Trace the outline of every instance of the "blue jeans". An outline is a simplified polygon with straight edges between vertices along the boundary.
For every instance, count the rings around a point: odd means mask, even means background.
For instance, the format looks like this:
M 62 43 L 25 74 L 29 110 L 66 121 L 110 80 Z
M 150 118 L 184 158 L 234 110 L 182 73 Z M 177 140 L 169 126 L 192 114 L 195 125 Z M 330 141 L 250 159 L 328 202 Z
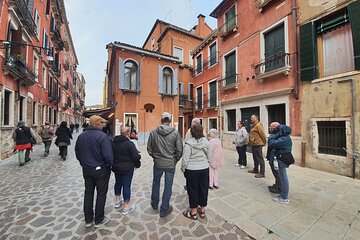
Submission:
M 152 187 L 151 202 L 151 206 L 155 209 L 159 208 L 158 207 L 159 201 L 160 181 L 163 174 L 164 172 L 165 174 L 165 182 L 164 189 L 162 197 L 162 202 L 160 210 L 160 215 L 162 216 L 166 215 L 169 208 L 169 204 L 172 193 L 172 189 L 173 181 L 175 173 L 175 168 L 158 168 L 154 166 L 153 169 L 153 180 Z
M 115 180 L 114 191 L 116 196 L 120 196 L 121 194 L 121 189 L 123 193 L 123 198 L 125 203 L 129 202 L 130 201 L 131 193 L 131 184 L 133 176 L 134 169 L 132 167 L 132 169 L 128 171 L 123 174 L 115 174 Z
M 279 169 L 278 171 L 281 184 L 281 192 L 280 197 L 284 199 L 288 199 L 289 188 L 289 184 L 287 174 L 286 168 L 288 167 L 283 163 L 284 162 L 278 161 L 279 163 Z

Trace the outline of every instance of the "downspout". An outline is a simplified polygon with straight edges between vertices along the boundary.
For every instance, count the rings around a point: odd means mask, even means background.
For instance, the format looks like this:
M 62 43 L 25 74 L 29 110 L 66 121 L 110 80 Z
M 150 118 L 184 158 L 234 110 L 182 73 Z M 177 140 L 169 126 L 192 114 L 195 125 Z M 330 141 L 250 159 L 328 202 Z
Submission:
M 292 17 L 293 37 L 293 41 L 294 61 L 294 68 L 293 66 L 294 72 L 294 89 L 295 99 L 297 100 L 299 99 L 299 95 L 298 76 L 298 50 L 297 31 L 297 11 L 296 0 L 292 0 Z
M 355 127 L 355 112 L 356 108 L 355 89 L 355 83 L 354 79 L 351 79 L 351 84 L 352 102 L 352 141 L 352 168 L 353 176 L 351 177 L 355 178 L 356 172 L 356 157 L 357 157 L 355 153 L 355 132 L 356 134 Z

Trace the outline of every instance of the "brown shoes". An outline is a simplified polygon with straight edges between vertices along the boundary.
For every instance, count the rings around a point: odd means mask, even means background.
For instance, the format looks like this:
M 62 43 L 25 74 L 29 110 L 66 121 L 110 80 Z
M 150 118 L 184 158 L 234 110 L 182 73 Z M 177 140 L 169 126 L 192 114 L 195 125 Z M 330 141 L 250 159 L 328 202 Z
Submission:
M 258 171 L 254 169 L 252 170 L 248 170 L 249 173 L 252 173 L 257 174 L 258 172 Z
M 261 174 L 257 174 L 256 173 L 255 178 L 265 178 L 265 175 Z

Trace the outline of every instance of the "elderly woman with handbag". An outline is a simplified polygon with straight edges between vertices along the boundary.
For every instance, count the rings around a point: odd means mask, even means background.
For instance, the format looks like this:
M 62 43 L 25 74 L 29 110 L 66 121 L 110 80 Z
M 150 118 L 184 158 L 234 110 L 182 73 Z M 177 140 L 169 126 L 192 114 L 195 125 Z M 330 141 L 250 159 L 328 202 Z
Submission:
M 55 141 L 56 146 L 60 147 L 59 148 L 61 159 L 63 159 L 65 162 L 67 155 L 67 148 L 69 144 L 70 146 L 70 139 L 72 139 L 72 135 L 69 128 L 67 126 L 67 122 L 65 121 L 63 121 L 57 129 L 55 133 L 55 134 L 57 137 Z

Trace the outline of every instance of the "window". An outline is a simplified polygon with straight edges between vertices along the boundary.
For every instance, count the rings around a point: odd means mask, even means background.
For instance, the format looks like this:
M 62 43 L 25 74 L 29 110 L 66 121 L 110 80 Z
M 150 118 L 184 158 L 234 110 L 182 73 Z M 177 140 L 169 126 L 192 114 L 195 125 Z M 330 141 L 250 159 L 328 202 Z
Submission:
M 174 56 L 179 58 L 179 59 L 183 64 L 183 49 L 178 47 L 174 47 Z
M 43 105 L 42 108 L 42 124 L 44 125 L 46 121 L 46 105 Z
M 216 42 L 214 43 L 211 45 L 210 44 L 209 51 L 209 57 L 210 55 L 209 59 L 210 57 L 209 62 L 209 66 L 211 66 L 215 64 L 216 62 L 217 64 L 217 44 Z
M 33 68 L 33 70 L 36 75 L 35 81 L 38 82 L 39 78 L 38 79 L 39 69 L 39 59 L 36 53 L 34 52 Z
M 233 5 L 225 14 L 225 27 L 224 32 L 227 32 L 232 30 L 236 25 L 236 20 L 235 5 Z
M 203 68 L 202 63 L 202 54 L 201 54 L 197 56 L 196 59 L 196 74 L 200 74 L 202 71 L 202 66 Z
M 47 48 L 48 46 L 48 37 L 45 27 L 43 30 L 43 41 L 42 46 L 43 48 Z
M 5 126 L 12 125 L 13 119 L 14 104 L 13 93 L 12 91 L 9 91 L 5 89 L 4 94 L 4 102 L 3 119 L 3 125 Z
M 54 122 L 54 124 L 57 124 L 57 114 L 58 114 L 56 109 L 55 108 L 53 112 L 54 118 L 53 116 Z
M 137 132 L 139 130 L 138 128 L 138 124 L 137 113 L 124 113 L 124 120 L 125 126 L 132 128 L 135 128 Z
M 251 115 L 255 115 L 259 116 L 259 120 L 260 118 L 260 107 L 258 106 L 254 107 L 242 108 L 240 109 L 241 113 L 241 121 L 243 121 L 246 129 L 249 133 L 251 128 L 250 124 L 252 122 L 250 121 Z
M 318 133 L 319 139 L 318 152 L 326 154 L 342 156 L 346 156 L 346 151 L 342 149 L 346 147 L 346 128 L 345 121 L 317 121 Z
M 172 89 L 173 77 L 173 73 L 171 69 L 167 67 L 166 66 L 163 70 L 163 93 L 166 94 L 172 94 Z
M 46 3 L 46 15 L 49 15 L 50 13 L 50 0 L 47 0 Z
M 217 82 L 216 80 L 209 83 L 209 96 L 208 107 L 216 107 L 217 105 Z
M 34 101 L 33 104 L 33 110 L 32 108 L 33 112 L 33 117 L 32 121 L 33 125 L 37 125 L 38 123 L 38 103 Z
M 36 34 L 39 39 L 40 33 L 41 35 L 40 30 L 40 17 L 38 11 L 39 10 L 35 10 L 34 23 L 35 21 L 36 29 Z
M 223 85 L 227 85 L 236 83 L 236 53 L 234 50 L 233 52 L 225 56 L 225 84 Z
M 184 93 L 184 85 L 183 83 L 179 83 L 179 105 L 181 106 L 185 106 L 186 99 L 187 97 Z
M 268 122 L 269 124 L 273 122 L 278 122 L 281 124 L 286 124 L 286 117 L 285 104 L 279 104 L 275 105 L 269 105 L 267 106 L 268 114 Z
M 230 109 L 232 110 L 226 110 L 227 120 L 227 131 L 236 131 L 236 110 L 234 109 Z
M 48 120 L 50 123 L 50 124 L 54 123 L 52 121 L 52 108 L 49 107 L 48 114 Z
M 49 74 L 48 81 L 48 96 L 52 96 L 53 92 L 53 80 L 52 75 Z
M 196 109 L 199 110 L 203 109 L 203 93 L 202 86 L 198 87 L 196 89 Z
M 125 89 L 130 90 L 137 90 L 137 80 L 138 68 L 136 63 L 132 61 L 126 61 L 125 64 Z
M 189 100 L 192 101 L 193 99 L 193 83 L 189 83 L 188 87 L 189 85 L 188 93 L 189 91 Z
M 189 51 L 189 65 L 192 66 L 193 66 L 193 59 L 191 53 L 191 51 Z
M 285 44 L 284 27 L 284 23 L 282 23 L 264 34 L 265 54 L 265 72 L 271 71 L 279 68 L 285 66 Z
M 26 101 L 25 97 L 21 96 L 20 95 L 19 104 L 19 119 L 17 120 L 21 121 L 25 121 L 26 119 L 25 120 L 26 112 Z
M 42 72 L 42 85 L 44 89 L 46 89 L 47 77 L 47 69 L 44 65 L 43 63 Z
M 208 120 L 208 124 L 209 130 L 213 128 L 216 129 L 217 129 L 217 118 L 209 118 Z
M 345 8 L 334 13 L 319 20 L 305 24 L 300 27 L 300 55 L 301 77 L 301 81 L 309 81 L 317 78 L 341 73 L 354 70 L 360 70 L 360 32 L 359 28 L 360 24 L 360 1 L 356 1 L 351 3 Z

